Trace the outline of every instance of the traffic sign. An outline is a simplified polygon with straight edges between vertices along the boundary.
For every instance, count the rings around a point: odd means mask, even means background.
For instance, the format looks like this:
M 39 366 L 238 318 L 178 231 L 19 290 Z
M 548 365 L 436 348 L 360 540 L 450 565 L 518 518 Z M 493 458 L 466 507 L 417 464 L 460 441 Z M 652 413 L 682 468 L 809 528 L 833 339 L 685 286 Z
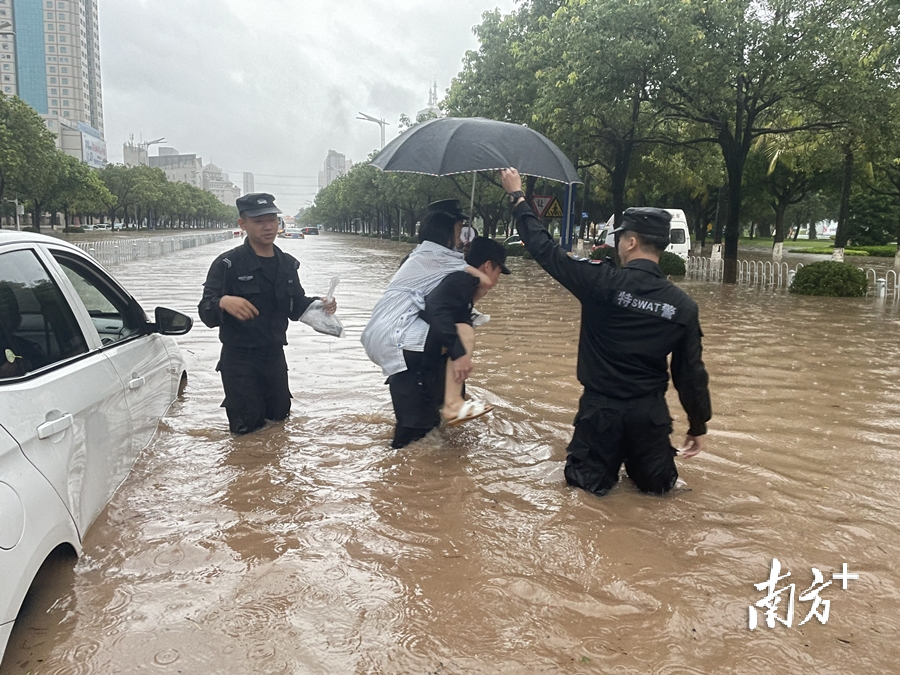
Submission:
M 538 217 L 542 217 L 551 203 L 555 200 L 552 195 L 532 195 L 532 202 Z
M 556 198 L 552 198 L 552 201 L 548 207 L 543 215 L 550 218 L 563 218 L 563 212 L 561 206 L 559 202 Z

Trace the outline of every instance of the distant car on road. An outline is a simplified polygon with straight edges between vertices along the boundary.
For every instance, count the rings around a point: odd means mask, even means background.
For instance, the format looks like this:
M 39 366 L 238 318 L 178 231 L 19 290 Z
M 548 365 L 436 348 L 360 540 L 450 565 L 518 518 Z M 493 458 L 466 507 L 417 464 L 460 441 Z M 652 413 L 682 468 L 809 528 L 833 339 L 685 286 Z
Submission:
M 304 234 L 302 230 L 297 228 L 287 228 L 278 236 L 282 238 L 303 239 L 305 238 Z
M 140 452 L 153 437 L 161 417 L 183 389 L 187 376 L 182 354 L 171 336 L 187 333 L 193 324 L 189 315 L 157 306 L 152 322 L 135 299 L 87 254 L 63 241 L 38 234 L 4 232 L 0 234 L 0 572 L 0 662 L 24 597 L 41 566 L 57 550 L 80 552 L 85 533 L 127 475 Z
M 316 227 L 305 227 L 301 228 L 301 232 L 305 235 L 318 235 L 320 230 Z
M 504 240 L 504 246 L 524 246 L 524 243 L 519 235 L 515 234 L 517 235 L 512 235 L 508 237 Z

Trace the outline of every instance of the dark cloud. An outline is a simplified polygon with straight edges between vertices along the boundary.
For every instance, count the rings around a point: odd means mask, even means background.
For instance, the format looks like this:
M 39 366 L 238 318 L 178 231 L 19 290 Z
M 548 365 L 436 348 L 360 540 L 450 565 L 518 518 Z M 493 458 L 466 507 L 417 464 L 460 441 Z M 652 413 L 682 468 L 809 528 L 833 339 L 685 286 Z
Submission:
M 436 78 L 440 97 L 460 68 L 465 51 L 478 46 L 471 29 L 480 22 L 482 12 L 499 5 L 504 12 L 512 11 L 515 0 L 457 0 L 452 6 L 430 0 L 332 0 L 326 3 L 303 0 L 103 0 L 100 13 L 106 135 L 111 161 L 121 161 L 121 146 L 131 133 L 146 140 L 162 136 L 181 152 L 197 154 L 231 172 L 251 171 L 257 174 L 257 188 L 283 189 L 285 210 L 294 211 L 314 196 L 316 176 L 330 148 L 360 162 L 381 143 L 378 125 L 354 119 L 359 111 L 388 120 L 387 139 L 394 138 L 401 113 L 412 116 L 426 105 L 430 85 Z

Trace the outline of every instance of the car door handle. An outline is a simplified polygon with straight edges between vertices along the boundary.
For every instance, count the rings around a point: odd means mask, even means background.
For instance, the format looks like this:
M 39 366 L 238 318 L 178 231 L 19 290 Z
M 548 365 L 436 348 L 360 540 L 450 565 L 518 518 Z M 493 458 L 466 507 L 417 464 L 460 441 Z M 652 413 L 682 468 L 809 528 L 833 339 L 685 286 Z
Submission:
M 66 429 L 72 425 L 73 421 L 73 416 L 70 414 L 65 414 L 54 420 L 45 423 L 38 426 L 37 430 L 39 439 L 45 439 L 58 433 Z
M 128 386 L 129 390 L 135 390 L 143 386 L 145 382 L 145 377 L 134 377 L 129 381 Z

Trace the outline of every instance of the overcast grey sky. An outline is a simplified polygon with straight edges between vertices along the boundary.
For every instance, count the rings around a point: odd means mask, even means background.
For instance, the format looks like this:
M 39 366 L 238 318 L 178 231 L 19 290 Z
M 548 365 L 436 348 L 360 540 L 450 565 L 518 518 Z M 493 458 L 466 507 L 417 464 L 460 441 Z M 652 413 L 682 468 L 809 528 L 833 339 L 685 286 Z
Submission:
M 465 50 L 478 48 L 471 28 L 481 23 L 482 12 L 498 7 L 505 15 L 515 8 L 515 0 L 249 0 L 99 0 L 105 131 L 110 162 L 122 162 L 122 145 L 132 133 L 137 141 L 163 137 L 182 153 L 194 153 L 230 172 L 232 180 L 240 186 L 242 170 L 255 173 L 257 191 L 272 191 L 285 212 L 294 213 L 315 195 L 317 174 L 331 148 L 358 162 L 381 145 L 378 124 L 354 119 L 360 111 L 387 121 L 386 142 L 397 135 L 400 113 L 412 116 L 427 105 L 430 85 L 436 79 L 441 99 L 452 78 L 460 71 Z

